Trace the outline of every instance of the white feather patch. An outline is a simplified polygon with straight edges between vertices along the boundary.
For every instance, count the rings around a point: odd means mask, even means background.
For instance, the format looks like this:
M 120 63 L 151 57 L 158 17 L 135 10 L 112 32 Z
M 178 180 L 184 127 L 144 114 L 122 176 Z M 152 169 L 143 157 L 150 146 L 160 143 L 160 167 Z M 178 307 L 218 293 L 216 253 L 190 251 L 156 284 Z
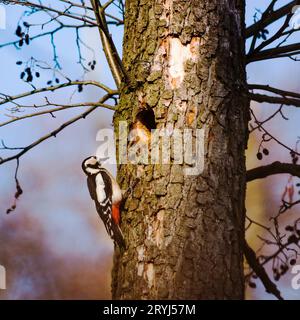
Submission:
M 105 185 L 101 174 L 98 174 L 96 177 L 96 189 L 97 199 L 99 203 L 101 203 L 105 201 L 107 197 L 106 196 L 105 189 Z
M 122 192 L 119 186 L 119 185 L 115 179 L 110 173 L 108 170 L 107 172 L 111 179 L 112 183 L 112 202 L 113 204 L 121 202 L 122 198 Z

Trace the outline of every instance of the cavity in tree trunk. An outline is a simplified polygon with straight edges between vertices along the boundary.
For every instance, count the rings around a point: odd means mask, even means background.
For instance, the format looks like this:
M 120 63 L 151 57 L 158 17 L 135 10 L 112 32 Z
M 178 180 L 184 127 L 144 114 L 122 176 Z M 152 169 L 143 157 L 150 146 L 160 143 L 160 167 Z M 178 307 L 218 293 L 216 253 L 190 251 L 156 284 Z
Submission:
M 204 129 L 204 171 L 197 175 L 185 175 L 185 165 L 176 164 L 146 165 L 123 164 L 118 167 L 118 177 L 123 190 L 133 185 L 133 193 L 127 198 L 122 215 L 122 227 L 128 247 L 125 252 L 115 252 L 112 289 L 114 299 L 242 299 L 244 295 L 243 254 L 246 180 L 244 154 L 248 136 L 248 106 L 244 56 L 244 11 L 245 5 L 243 0 L 155 0 L 126 0 L 126 11 L 123 60 L 128 79 L 122 86 L 120 106 L 115 116 L 116 129 L 120 120 L 133 125 L 142 110 L 154 110 L 156 128 L 179 129 Z M 148 111 L 146 118 L 152 116 Z M 138 183 L 134 184 L 138 176 Z

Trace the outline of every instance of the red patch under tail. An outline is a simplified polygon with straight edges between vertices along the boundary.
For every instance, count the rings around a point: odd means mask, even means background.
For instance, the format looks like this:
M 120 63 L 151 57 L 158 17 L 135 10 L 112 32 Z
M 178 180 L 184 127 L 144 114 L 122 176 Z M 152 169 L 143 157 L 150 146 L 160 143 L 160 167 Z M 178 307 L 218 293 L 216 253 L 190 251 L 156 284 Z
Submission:
M 113 205 L 112 206 L 112 217 L 115 223 L 118 225 L 120 224 L 120 204 L 118 203 Z

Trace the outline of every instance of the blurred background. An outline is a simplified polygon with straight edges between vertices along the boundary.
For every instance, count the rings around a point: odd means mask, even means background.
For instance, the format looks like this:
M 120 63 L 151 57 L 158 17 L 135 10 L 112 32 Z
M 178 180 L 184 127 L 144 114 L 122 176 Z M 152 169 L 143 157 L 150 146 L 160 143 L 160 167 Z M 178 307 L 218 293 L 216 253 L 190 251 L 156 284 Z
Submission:
M 17 209 L 9 215 L 5 213 L 14 201 L 15 188 L 14 177 L 16 162 L 0 165 L 0 265 L 5 266 L 7 273 L 7 290 L 0 290 L 0 299 L 110 299 L 110 275 L 112 264 L 113 244 L 109 239 L 90 199 L 86 185 L 86 179 L 81 170 L 81 163 L 86 157 L 95 153 L 100 144 L 96 139 L 97 131 L 102 128 L 112 128 L 112 112 L 100 108 L 89 116 L 64 130 L 60 134 L 35 148 L 21 158 L 18 176 L 24 192 L 17 203 Z M 29 46 L 18 48 L 12 45 L 1 47 L 4 44 L 17 39 L 15 32 L 18 22 L 26 9 L 17 6 L 6 6 L 6 30 L 0 30 L 0 93 L 13 95 L 31 90 L 30 86 L 19 78 L 24 67 L 16 64 L 17 61 L 27 62 L 33 57 L 38 60 L 44 61 L 53 66 L 58 61 L 53 61 L 54 54 L 50 36 L 32 41 Z M 98 31 L 94 28 L 80 29 L 80 37 L 87 45 L 82 48 L 82 54 L 88 61 L 97 60 L 95 70 L 85 73 L 80 65 L 74 29 L 62 30 L 54 36 L 56 54 L 63 73 L 72 79 L 94 79 L 114 87 L 99 41 Z M 270 217 L 276 215 L 281 204 L 281 197 L 289 177 L 283 174 L 248 184 L 247 199 L 247 211 L 249 216 L 262 223 L 268 223 Z M 265 84 L 291 91 L 300 92 L 300 63 L 287 58 L 253 63 L 248 66 L 248 83 Z M 18 147 L 27 145 L 84 110 L 81 108 L 56 113 L 56 118 L 46 115 L 0 128 L 0 137 L 8 147 Z M 288 121 L 279 116 L 266 125 L 269 131 L 284 143 L 294 148 L 300 133 L 299 125 L 300 115 L 296 107 L 284 107 L 283 112 Z M 67 104 L 72 96 L 72 102 L 97 101 L 104 93 L 98 88 L 85 87 L 81 93 L 73 87 L 50 93 L 37 95 L 21 100 L 25 104 L 32 105 L 44 102 L 44 96 L 58 103 Z M 256 131 L 250 138 L 247 154 L 247 167 L 251 168 L 278 160 L 285 162 L 291 162 L 289 151 L 272 142 L 266 145 L 271 154 L 259 161 L 256 156 L 261 139 L 261 133 Z M 291 286 L 292 274 L 289 272 L 277 283 L 286 299 L 300 299 L 300 291 L 293 290 Z M 247 25 L 252 24 L 254 15 L 258 8 L 262 10 L 270 3 L 265 0 L 248 0 L 247 5 Z M 252 107 L 258 119 L 263 120 L 275 111 L 277 106 L 253 103 Z M 54 76 L 52 70 L 44 70 L 34 84 L 38 87 L 46 86 L 47 82 L 57 77 L 63 82 L 63 76 L 57 72 Z M 256 280 L 257 289 L 247 289 L 247 299 L 273 299 Z M 250 244 L 256 249 L 260 244 L 257 234 L 264 235 L 263 230 L 254 226 L 247 235 Z M 121 52 L 123 30 L 121 26 L 117 27 L 111 26 L 111 32 L 119 50 Z M 285 225 L 299 214 L 299 208 L 295 207 L 282 218 Z M 28 15 L 21 20 L 38 24 L 46 17 L 42 15 Z M 0 123 L 7 120 L 6 106 L 1 106 Z M 1 158 L 16 151 L 1 150 Z M 276 23 L 269 30 L 271 34 L 280 24 Z M 300 38 L 297 34 L 291 41 L 299 42 Z M 279 1 L 280 6 L 288 1 Z

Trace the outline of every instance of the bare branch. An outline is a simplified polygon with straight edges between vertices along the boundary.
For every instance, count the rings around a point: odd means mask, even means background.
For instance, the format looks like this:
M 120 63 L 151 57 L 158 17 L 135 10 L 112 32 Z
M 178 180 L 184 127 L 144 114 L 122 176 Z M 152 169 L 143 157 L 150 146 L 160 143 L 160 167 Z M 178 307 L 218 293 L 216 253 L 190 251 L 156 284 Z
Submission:
M 53 118 L 54 116 L 53 114 L 57 112 L 62 111 L 73 108 L 84 107 L 88 107 L 86 106 L 93 107 L 102 107 L 111 110 L 115 111 L 114 107 L 107 104 L 102 103 L 98 102 L 91 102 L 89 103 L 72 104 L 68 105 L 60 105 L 60 107 L 41 111 L 39 112 L 34 113 L 16 117 L 17 116 L 12 117 L 12 119 L 2 123 L 0 123 L 0 127 L 2 127 L 10 124 L 15 122 L 30 118 L 36 117 L 41 115 L 50 114 Z M 48 106 L 51 105 L 56 105 L 54 104 L 48 104 Z
M 267 85 L 251 84 L 249 84 L 248 87 L 251 90 L 261 90 L 270 92 L 281 96 L 282 97 L 271 96 L 254 93 L 249 93 L 250 98 L 255 101 L 262 103 L 263 102 L 274 104 L 286 105 L 300 107 L 300 94 L 298 93 L 284 90 L 275 88 Z
M 261 130 L 264 132 L 263 137 L 264 142 L 273 140 L 284 148 L 288 150 L 293 157 L 300 156 L 300 153 L 290 147 L 282 142 L 267 130 L 264 127 L 261 123 L 257 118 L 254 112 L 253 112 L 250 107 L 250 111 L 255 121 L 258 125 L 260 130 Z M 293 160 L 294 161 L 295 157 Z
M 264 268 L 260 263 L 257 258 L 255 253 L 252 248 L 248 245 L 246 241 L 244 241 L 244 253 L 246 258 L 249 265 L 262 282 L 267 292 L 274 295 L 279 300 L 283 300 L 283 299 L 280 292 L 277 288 L 277 287 L 270 279 Z
M 16 191 L 14 197 L 14 201 L 10 208 L 7 209 L 6 212 L 8 214 L 12 212 L 16 209 L 17 201 L 23 193 L 23 190 L 20 184 L 18 177 L 19 163 L 19 159 L 15 160 L 17 161 L 15 172 L 15 175 L 14 180 L 15 178 Z
M 262 90 L 267 91 L 280 95 L 284 97 L 292 97 L 300 99 L 300 94 L 298 93 L 293 92 L 275 88 L 268 85 L 252 84 L 248 84 L 248 88 L 251 90 Z
M 300 99 L 296 99 L 283 97 L 278 97 L 265 95 L 254 93 L 249 93 L 249 96 L 251 100 L 256 101 L 262 103 L 277 104 L 291 106 L 300 107 Z
M 60 1 L 68 4 L 74 6 L 72 7 L 76 7 L 91 11 L 93 11 L 93 8 L 86 5 L 84 5 L 78 4 L 68 0 L 60 0 Z M 105 13 L 105 17 L 106 16 L 116 21 L 114 23 L 116 25 L 120 25 L 124 24 L 124 21 L 120 19 L 119 18 L 107 13 Z M 107 23 L 110 24 L 112 23 L 111 21 Z
M 108 21 L 107 24 L 113 24 L 117 26 L 125 24 L 123 23 L 125 22 L 121 19 L 119 19 L 119 18 L 107 13 L 105 13 L 105 17 L 106 15 L 107 17 L 112 19 L 115 21 Z
M 292 16 L 290 15 L 288 15 L 285 20 L 281 28 L 271 37 L 265 41 L 264 41 L 257 47 L 249 52 L 249 56 L 256 53 L 256 52 L 260 52 L 261 50 L 275 41 L 280 38 L 284 35 L 284 32 L 288 26 Z M 289 37 L 293 32 L 297 31 L 293 29 L 288 35 Z
M 56 137 L 58 133 L 59 133 L 67 127 L 71 125 L 81 119 L 85 119 L 88 115 L 98 108 L 97 106 L 93 106 L 86 111 L 79 115 L 71 119 L 63 124 L 59 127 L 48 134 L 40 138 L 29 145 L 25 147 L 18 153 L 12 156 L 7 158 L 1 159 L 0 164 L 3 164 L 10 161 L 19 159 L 25 154 L 29 151 L 43 142 L 47 140 L 52 137 Z M 105 95 L 99 102 L 100 103 L 104 103 L 109 99 L 113 97 L 113 96 L 119 92 L 116 91 L 111 91 L 111 92 Z
M 247 182 L 250 182 L 257 179 L 262 179 L 267 177 L 271 175 L 282 174 L 290 174 L 294 176 L 296 176 L 300 178 L 300 165 L 287 163 L 282 163 L 278 161 L 274 162 L 274 163 L 267 165 L 255 168 L 248 171 L 247 172 Z
M 262 265 L 264 265 L 271 261 L 272 260 L 277 257 L 282 253 L 284 252 L 284 250 L 288 249 L 288 248 L 291 244 L 298 243 L 300 241 L 300 237 L 293 237 L 293 238 L 288 240 L 288 241 L 281 245 L 280 246 L 278 250 L 271 255 L 267 257 L 265 257 L 263 263 L 262 261 Z M 294 241 L 291 241 L 292 240 Z
M 85 22 L 85 23 L 97 26 L 97 23 L 96 23 L 92 20 L 85 17 L 71 14 L 67 12 L 68 10 L 61 11 L 50 7 L 45 6 L 41 4 L 28 1 L 9 0 L 8 2 L 11 4 L 15 4 L 29 7 L 33 8 L 37 8 L 43 10 L 52 12 L 56 13 L 60 16 L 63 16 L 77 20 L 79 20 Z
M 261 20 L 265 19 L 266 15 L 267 16 L 272 12 L 277 1 L 278 0 L 272 0 L 267 8 L 262 14 Z M 256 43 L 258 38 L 261 36 L 261 32 L 265 31 L 263 30 L 258 30 L 254 35 L 252 40 L 249 52 L 252 53 L 255 48 Z
M 92 11 L 94 10 L 90 7 L 86 5 L 79 4 L 72 1 L 66 0 L 60 0 L 60 1 L 70 5 L 74 7 L 82 8 L 83 9 Z
M 252 25 L 247 28 L 245 34 L 247 39 L 248 38 L 252 36 L 253 36 L 260 31 L 264 29 L 269 25 L 287 15 L 292 13 L 292 11 L 293 7 L 300 4 L 300 0 L 295 0 L 282 7 L 275 11 L 269 12 L 268 13 L 268 14 L 262 16 L 261 20 L 258 21 Z
M 30 37 L 29 38 L 30 41 L 32 41 L 39 38 L 50 35 L 50 36 L 53 35 L 61 30 L 65 28 L 67 29 L 71 29 L 72 28 L 77 30 L 83 28 L 92 28 L 97 26 L 85 25 L 87 24 L 79 25 L 73 25 L 63 24 L 50 31 L 40 33 L 34 36 Z M 13 41 L 1 44 L 0 43 L 0 48 L 2 48 L 8 46 L 15 46 L 19 43 L 19 39 L 14 41 Z
M 284 120 L 288 120 L 283 114 L 282 107 L 283 109 L 283 105 L 281 105 L 277 110 L 264 120 L 260 121 L 257 120 L 256 122 L 256 126 L 254 128 L 250 123 L 251 130 L 250 128 L 249 133 L 253 133 L 256 130 L 261 128 L 262 126 L 263 125 L 268 122 L 272 119 L 278 114 L 280 114 Z M 250 109 L 252 114 L 253 113 L 254 113 L 252 109 Z
M 52 86 L 41 88 L 23 93 L 18 95 L 12 96 L 11 96 L 1 93 L 0 94 L 0 105 L 22 98 L 36 94 L 48 91 L 53 91 L 71 86 L 78 85 L 91 85 L 96 86 L 104 90 L 108 93 L 112 91 L 111 89 L 104 85 L 96 81 L 91 80 L 88 80 L 84 81 L 72 81 L 61 84 L 54 86 Z M 4 98 L 1 97 L 2 95 Z
M 291 202 L 288 202 L 284 201 L 277 216 L 278 216 L 284 213 L 289 210 L 295 206 L 299 205 L 300 204 L 300 200 L 297 201 L 289 203 Z
M 284 46 L 273 48 L 268 49 L 255 53 L 248 55 L 247 56 L 247 63 L 258 61 L 271 59 L 284 57 L 288 56 L 292 56 L 300 53 L 300 43 L 295 43 L 297 44 L 292 44 Z
M 118 54 L 117 50 L 113 41 L 109 33 L 109 32 L 105 16 L 105 7 L 101 7 L 100 1 L 95 0 L 91 0 L 91 1 L 95 14 L 99 27 L 99 31 L 102 43 L 103 49 L 117 87 L 119 89 L 123 78 L 127 76 L 124 70 L 122 62 Z

